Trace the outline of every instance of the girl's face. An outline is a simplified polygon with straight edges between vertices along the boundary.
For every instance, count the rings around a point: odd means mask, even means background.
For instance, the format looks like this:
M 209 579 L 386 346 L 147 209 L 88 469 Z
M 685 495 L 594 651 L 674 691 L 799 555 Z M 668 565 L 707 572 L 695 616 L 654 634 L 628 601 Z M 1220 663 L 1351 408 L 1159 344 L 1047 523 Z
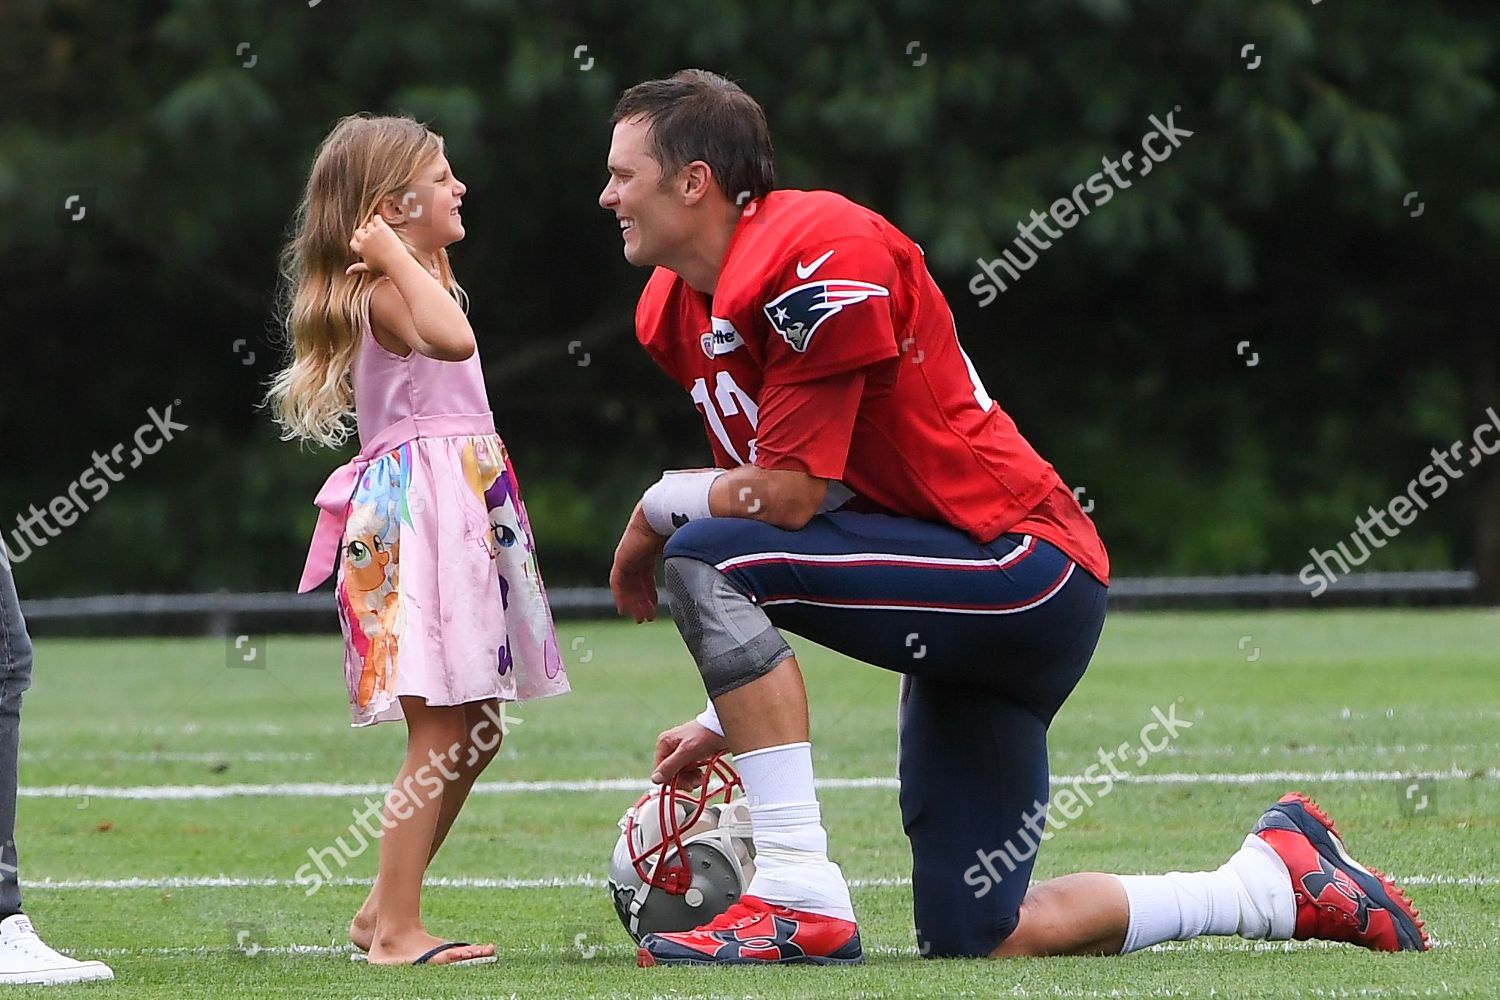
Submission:
M 460 212 L 461 200 L 467 188 L 454 174 L 445 156 L 440 153 L 418 173 L 416 180 L 396 199 L 391 199 L 396 217 L 387 216 L 387 221 L 394 227 L 399 226 L 417 250 L 433 253 L 462 239 L 465 233 Z

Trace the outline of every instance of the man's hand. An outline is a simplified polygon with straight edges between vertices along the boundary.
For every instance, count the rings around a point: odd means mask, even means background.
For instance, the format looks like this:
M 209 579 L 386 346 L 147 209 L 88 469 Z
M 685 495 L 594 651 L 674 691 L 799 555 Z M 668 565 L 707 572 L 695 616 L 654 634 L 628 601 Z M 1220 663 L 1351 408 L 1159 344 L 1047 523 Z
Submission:
M 664 784 L 681 776 L 692 776 L 694 767 L 728 748 L 727 739 L 713 732 L 694 720 L 690 720 L 658 735 L 655 753 L 655 765 L 651 780 L 657 784 Z M 684 783 L 678 780 L 679 788 Z
M 610 588 L 620 615 L 633 618 L 636 623 L 654 621 L 658 598 L 656 583 L 656 566 L 667 539 L 651 529 L 645 518 L 642 506 L 638 502 L 629 520 L 617 548 L 610 576 Z

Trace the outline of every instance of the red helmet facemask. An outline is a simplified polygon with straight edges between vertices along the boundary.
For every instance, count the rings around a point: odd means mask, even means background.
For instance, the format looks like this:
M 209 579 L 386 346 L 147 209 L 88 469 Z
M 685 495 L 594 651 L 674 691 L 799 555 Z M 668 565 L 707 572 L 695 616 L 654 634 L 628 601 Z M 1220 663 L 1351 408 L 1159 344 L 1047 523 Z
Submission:
M 643 883 L 675 895 L 685 894 L 692 883 L 692 873 L 688 865 L 682 841 L 683 834 L 697 824 L 708 807 L 716 803 L 729 803 L 737 792 L 743 794 L 743 786 L 737 773 L 723 754 L 717 754 L 698 767 L 698 779 L 686 788 L 676 784 L 682 773 L 668 783 L 656 797 L 658 828 L 661 832 L 660 842 L 635 849 L 636 811 L 646 806 L 655 792 L 643 794 L 626 818 L 625 838 L 630 847 L 630 860 Z

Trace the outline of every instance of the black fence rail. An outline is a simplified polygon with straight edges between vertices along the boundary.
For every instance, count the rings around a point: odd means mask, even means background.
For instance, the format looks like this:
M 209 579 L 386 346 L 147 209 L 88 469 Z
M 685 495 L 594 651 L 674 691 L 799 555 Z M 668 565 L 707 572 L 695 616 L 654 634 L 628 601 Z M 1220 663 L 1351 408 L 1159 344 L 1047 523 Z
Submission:
M 302 595 L 282 593 L 222 593 L 150 595 L 110 595 L 25 601 L 22 608 L 33 633 L 40 636 L 94 635 L 319 633 L 337 630 L 337 618 L 329 592 Z M 1186 609 L 1287 607 L 1313 609 L 1340 606 L 1402 606 L 1471 605 L 1479 601 L 1476 575 L 1466 570 L 1354 574 L 1343 578 L 1315 599 L 1303 581 L 1290 574 L 1180 577 L 1118 577 L 1109 589 L 1112 609 L 1174 608 Z M 609 618 L 616 614 L 608 588 L 595 588 L 559 588 L 548 593 L 558 619 Z M 662 592 L 664 615 L 670 598 Z

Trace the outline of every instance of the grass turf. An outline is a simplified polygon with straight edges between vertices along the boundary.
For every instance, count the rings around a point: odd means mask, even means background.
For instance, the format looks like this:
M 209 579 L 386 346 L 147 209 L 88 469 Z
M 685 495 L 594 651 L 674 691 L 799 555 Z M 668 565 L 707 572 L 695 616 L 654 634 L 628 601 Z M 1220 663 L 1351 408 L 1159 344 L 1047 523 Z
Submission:
M 1500 977 L 1500 799 L 1494 770 L 1500 745 L 1500 615 L 1492 611 L 1366 611 L 1310 613 L 1122 614 L 1111 619 L 1091 670 L 1052 726 L 1053 773 L 1079 774 L 1103 749 L 1138 740 L 1156 706 L 1193 722 L 1165 751 L 1122 767 L 1155 783 L 1121 783 L 1050 840 L 1038 857 L 1037 878 L 1090 869 L 1135 872 L 1217 866 L 1267 804 L 1293 784 L 1311 793 L 1337 818 L 1355 856 L 1417 882 L 1409 887 L 1437 943 L 1429 955 L 1376 955 L 1350 948 L 1201 939 L 1119 959 L 919 961 L 910 921 L 910 862 L 892 787 L 832 788 L 822 794 L 834 855 L 854 881 L 868 963 L 855 969 L 638 969 L 602 887 L 536 883 L 604 877 L 618 817 L 636 792 L 536 790 L 477 793 L 432 868 L 426 915 L 433 931 L 498 943 L 500 964 L 466 969 L 373 969 L 348 962 L 344 929 L 365 888 L 331 884 L 310 897 L 290 881 L 309 851 L 344 833 L 362 797 L 270 795 L 144 800 L 103 797 L 98 787 L 387 782 L 400 761 L 403 727 L 348 730 L 336 638 L 258 638 L 260 655 L 246 668 L 222 640 L 40 642 L 34 690 L 25 697 L 19 839 L 28 912 L 52 945 L 114 965 L 115 984 L 35 990 L 48 998 L 105 990 L 115 997 L 673 997 L 718 996 L 1322 997 L 1493 996 Z M 655 734 L 701 707 L 701 688 L 671 624 L 566 623 L 560 631 L 576 692 L 510 712 L 520 720 L 484 782 L 645 777 Z M 895 775 L 895 676 L 798 642 L 812 700 L 816 766 L 823 779 Z M 376 865 L 373 848 L 342 874 L 367 880 Z M 1428 806 L 1404 793 L 1418 771 Z M 138 888 L 98 884 L 145 878 Z M 465 880 L 518 880 L 479 888 Z

